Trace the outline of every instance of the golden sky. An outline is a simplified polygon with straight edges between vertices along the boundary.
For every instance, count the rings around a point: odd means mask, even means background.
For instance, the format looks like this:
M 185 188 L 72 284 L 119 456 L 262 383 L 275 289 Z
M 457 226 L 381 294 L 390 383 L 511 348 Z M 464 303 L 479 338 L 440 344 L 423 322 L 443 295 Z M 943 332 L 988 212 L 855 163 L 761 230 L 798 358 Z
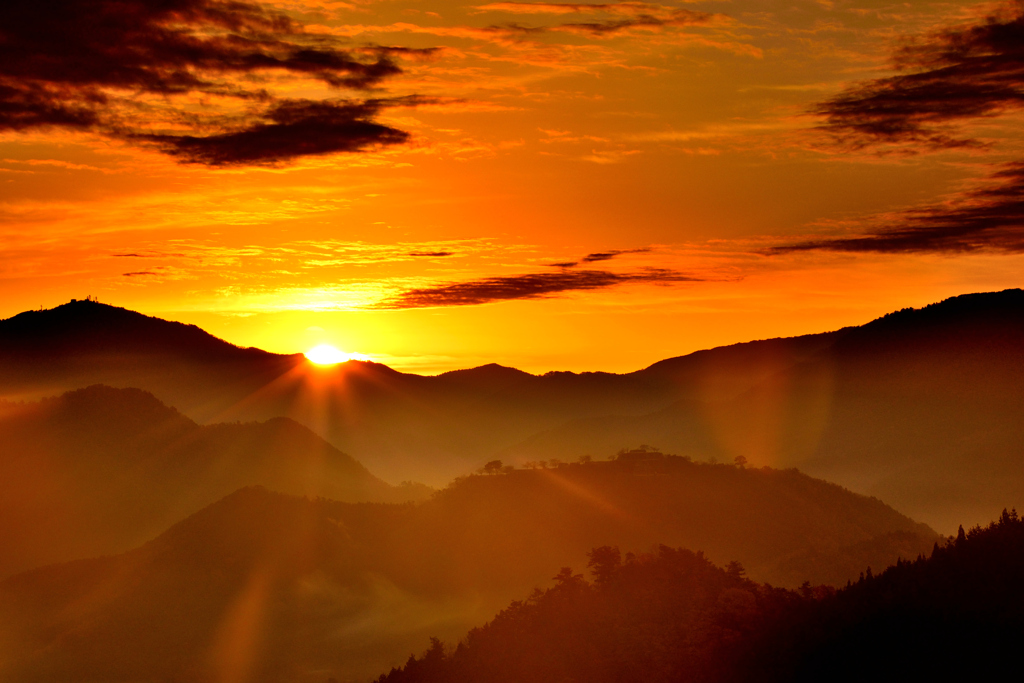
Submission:
M 403 370 L 429 373 L 495 361 L 527 370 L 634 370 L 660 359 L 720 344 L 828 330 L 966 292 L 1021 286 L 1024 269 L 1024 175 L 1020 104 L 1024 99 L 1021 3 L 725 0 L 711 2 L 587 4 L 292 0 L 265 3 L 170 0 L 158 10 L 142 0 L 53 0 L 0 11 L 0 317 L 85 297 L 200 326 L 233 343 L 292 353 L 326 342 Z

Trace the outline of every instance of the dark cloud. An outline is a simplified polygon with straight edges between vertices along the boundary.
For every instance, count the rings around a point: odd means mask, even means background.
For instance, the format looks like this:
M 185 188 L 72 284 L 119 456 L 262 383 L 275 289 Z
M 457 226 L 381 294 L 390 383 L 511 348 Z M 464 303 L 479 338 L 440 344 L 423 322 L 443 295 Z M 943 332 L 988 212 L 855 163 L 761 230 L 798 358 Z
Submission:
M 127 277 L 152 276 L 159 275 L 159 273 L 152 271 L 137 271 L 124 273 L 123 272 L 123 276 Z
M 555 30 L 585 33 L 597 36 L 602 36 L 616 33 L 636 27 L 660 27 L 672 25 L 687 25 L 707 22 L 713 15 L 707 13 L 684 10 L 678 10 L 670 18 L 665 18 L 642 14 L 634 17 L 614 20 L 587 22 L 568 23 L 557 26 Z
M 423 61 L 431 59 L 436 57 L 446 49 L 440 47 L 420 48 L 415 48 L 400 46 L 387 46 L 373 45 L 362 49 L 361 51 L 378 56 L 399 56 Z
M 391 56 L 412 53 L 399 48 L 375 46 L 355 51 L 341 49 L 333 39 L 306 34 L 288 16 L 251 2 L 232 0 L 41 0 L 0 4 L 0 131 L 51 127 L 95 131 L 130 140 L 162 141 L 160 147 L 184 160 L 217 164 L 241 162 L 244 156 L 230 151 L 241 138 L 253 142 L 270 156 L 250 155 L 247 161 L 266 162 L 326 151 L 355 151 L 372 143 L 389 144 L 406 140 L 406 134 L 350 114 L 361 105 L 364 113 L 382 108 L 380 102 L 358 105 L 329 103 L 314 113 L 311 103 L 279 102 L 257 84 L 262 73 L 273 72 L 316 78 L 333 87 L 366 90 L 401 71 Z M 163 135 L 151 132 L 152 114 L 139 104 L 139 96 L 159 95 L 167 102 L 182 94 L 220 95 L 264 105 L 265 109 L 241 130 L 227 130 L 212 116 L 200 122 L 181 115 L 178 120 L 192 123 L 196 133 L 214 133 L 206 137 L 185 134 Z M 312 133 L 326 133 L 329 141 L 322 144 L 299 136 L 304 125 Z
M 815 111 L 826 118 L 824 127 L 842 141 L 860 147 L 882 143 L 908 143 L 926 148 L 949 148 L 981 145 L 978 141 L 954 135 L 953 124 L 981 117 L 988 117 L 1024 105 L 1024 2 L 1017 0 L 980 24 L 941 31 L 907 44 L 895 54 L 895 63 L 905 74 L 864 83 L 820 105 Z M 976 186 L 947 201 L 873 219 L 874 228 L 865 229 L 860 235 L 812 240 L 771 248 L 770 254 L 814 250 L 887 253 L 995 251 L 1024 252 L 1024 163 L 1011 163 L 1003 166 Z
M 591 253 L 583 257 L 578 261 L 573 261 L 559 262 L 548 264 L 550 266 L 564 269 L 576 267 L 582 263 L 591 263 L 610 260 L 622 254 L 637 253 L 647 253 L 651 251 L 650 248 L 636 248 L 638 249 L 613 250 Z
M 912 42 L 898 51 L 895 57 L 895 66 L 904 72 L 896 76 L 863 83 L 816 107 L 813 112 L 825 118 L 824 128 L 842 141 L 857 146 L 885 143 L 911 142 L 934 148 L 945 148 L 979 145 L 977 141 L 958 137 L 949 129 L 951 124 L 968 119 L 994 115 L 1024 105 L 1024 3 L 1019 0 L 1009 5 L 1002 14 L 989 17 L 983 24 L 943 31 Z
M 136 137 L 153 143 L 166 152 L 186 162 L 215 166 L 276 163 L 301 156 L 360 151 L 374 145 L 402 143 L 409 137 L 405 132 L 375 122 L 371 119 L 384 106 L 382 101 L 373 100 L 356 103 L 297 100 L 277 103 L 264 115 L 265 119 L 238 130 L 207 136 L 175 135 L 142 135 Z
M 73 129 L 88 129 L 94 127 L 100 119 L 94 109 L 97 104 L 88 102 L 80 103 L 61 101 L 66 92 L 53 88 L 47 88 L 34 83 L 18 87 L 7 85 L 0 79 L 0 131 L 5 129 L 19 131 L 35 128 L 54 126 Z
M 618 250 L 612 250 L 601 252 L 592 253 L 585 256 L 580 260 L 584 263 L 588 263 L 609 260 L 621 254 L 638 253 L 647 253 L 651 250 L 648 248 L 636 248 L 638 249 Z
M 549 30 L 550 27 L 534 26 L 525 25 L 514 22 L 507 22 L 507 23 L 492 25 L 482 30 L 500 34 L 541 34 Z
M 178 257 L 182 257 L 186 255 L 182 253 L 143 253 L 131 252 L 129 253 L 116 253 L 111 255 L 115 257 L 150 258 Z
M 433 287 L 408 290 L 375 307 L 389 309 L 474 305 L 500 301 L 549 297 L 568 292 L 602 289 L 630 283 L 671 283 L 699 281 L 699 279 L 670 269 L 649 268 L 641 271 L 630 273 L 617 273 L 595 270 L 567 270 L 551 273 L 535 273 L 504 277 L 494 277 L 456 283 L 449 283 Z
M 807 241 L 773 248 L 772 253 L 818 250 L 849 252 L 909 253 L 916 252 L 965 252 L 983 250 L 1010 252 L 1024 252 L 1024 163 L 1014 163 L 1006 166 L 988 178 L 981 187 L 967 192 L 948 203 L 903 212 L 890 221 L 888 226 L 861 236 Z
M 513 22 L 489 26 L 486 30 L 501 33 L 528 35 L 555 32 L 581 33 L 599 37 L 613 34 L 639 27 L 656 28 L 670 26 L 682 26 L 706 23 L 716 17 L 711 13 L 678 9 L 660 16 L 650 13 L 634 13 L 630 16 L 614 19 L 585 22 L 573 22 L 544 26 L 531 26 Z M 573 8 L 577 11 L 596 11 L 612 10 L 617 7 L 622 8 L 627 6 L 605 5 L 541 5 L 548 7 L 560 7 Z M 501 4 L 489 6 L 498 9 Z M 641 5 L 638 7 L 654 7 L 647 5 Z
M 415 257 L 445 257 L 454 255 L 454 252 L 446 251 L 423 251 L 419 252 L 411 252 L 407 255 Z

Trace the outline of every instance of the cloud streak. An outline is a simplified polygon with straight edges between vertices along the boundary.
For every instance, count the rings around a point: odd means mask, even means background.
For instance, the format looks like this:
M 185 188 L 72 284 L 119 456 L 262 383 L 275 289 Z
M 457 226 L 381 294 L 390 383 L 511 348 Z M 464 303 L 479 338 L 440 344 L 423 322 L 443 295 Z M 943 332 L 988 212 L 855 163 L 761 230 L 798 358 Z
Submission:
M 991 175 L 981 187 L 967 192 L 948 203 L 906 211 L 890 219 L 889 226 L 861 236 L 806 241 L 774 247 L 770 253 L 785 253 L 816 250 L 843 252 L 908 253 L 935 252 L 953 253 L 985 250 L 1014 253 L 1024 252 L 1024 163 L 1013 163 Z
M 635 13 L 639 10 L 648 11 L 653 8 L 665 9 L 661 6 L 644 3 L 625 2 L 621 3 L 555 3 L 533 2 L 497 2 L 475 7 L 476 10 L 528 14 L 557 14 L 555 15 L 586 13 Z
M 647 253 L 651 251 L 650 248 L 635 248 L 637 249 L 615 250 L 611 250 L 603 252 L 597 252 L 586 255 L 580 261 L 584 263 L 590 263 L 609 260 L 623 254 L 640 253 Z
M 956 134 L 955 124 L 996 115 L 1024 106 L 1024 0 L 1017 0 L 979 24 L 940 31 L 911 42 L 895 54 L 896 65 L 906 73 L 861 84 L 817 106 L 814 111 L 825 118 L 823 127 L 841 142 L 859 148 L 883 144 L 904 144 L 914 151 L 984 146 L 979 140 Z M 1024 162 L 1004 164 L 973 187 L 946 201 L 868 219 L 870 227 L 858 235 L 808 240 L 769 248 L 769 254 L 819 250 L 858 253 L 951 253 L 981 251 L 1015 253 L 1024 251 Z
M 303 156 L 362 151 L 372 146 L 403 143 L 409 138 L 406 132 L 374 122 L 373 117 L 386 105 L 381 99 L 361 102 L 334 102 L 297 100 L 280 102 L 264 114 L 265 119 L 250 124 L 239 130 L 206 136 L 180 135 L 143 135 L 138 138 L 152 143 L 165 152 L 186 162 L 217 166 L 272 164 Z
M 950 126 L 963 120 L 992 116 L 1024 106 L 1024 2 L 1016 0 L 1001 14 L 990 16 L 983 24 L 945 30 L 914 41 L 895 53 L 895 66 L 905 73 L 860 84 L 815 107 L 812 112 L 824 118 L 823 128 L 842 142 L 857 147 L 886 143 L 911 143 L 934 149 L 978 146 L 978 140 L 957 136 Z
M 23 131 L 52 128 L 95 132 L 133 142 L 150 142 L 182 161 L 215 165 L 274 162 L 308 154 L 361 150 L 372 144 L 398 144 L 408 137 L 403 133 L 369 120 L 381 107 L 381 101 L 325 103 L 277 99 L 259 83 L 272 74 L 318 80 L 330 87 L 366 90 L 401 72 L 392 57 L 410 50 L 388 47 L 345 50 L 332 38 L 307 34 L 286 15 L 250 2 L 210 0 L 118 0 L 53 0 L 49 2 L 17 2 L 0 5 L 0 130 Z M 256 110 L 240 123 L 222 115 L 199 115 L 180 101 L 188 96 L 233 100 Z M 155 110 L 161 110 L 164 125 L 192 128 L 187 132 L 164 133 L 152 131 Z M 238 152 L 241 143 L 252 145 L 253 153 Z
M 373 306 L 382 309 L 398 309 L 476 305 L 510 300 L 548 298 L 572 292 L 598 290 L 633 283 L 665 284 L 700 281 L 701 279 L 671 269 L 649 268 L 630 273 L 617 273 L 601 270 L 564 270 L 559 272 L 535 273 L 511 276 L 483 278 L 464 282 L 447 283 L 432 287 L 410 289 Z
M 573 261 L 557 262 L 549 264 L 550 266 L 564 269 L 576 267 L 582 263 L 587 264 L 610 260 L 622 254 L 643 253 L 649 253 L 652 249 L 645 247 L 643 248 L 612 250 L 601 252 L 596 252 L 588 254 L 577 261 Z
M 490 31 L 529 35 L 551 32 L 561 32 L 602 37 L 624 32 L 634 28 L 659 28 L 671 26 L 688 26 L 708 23 L 717 16 L 709 13 L 646 3 L 633 2 L 598 4 L 560 3 L 534 3 L 504 2 L 478 6 L 477 10 L 522 14 L 560 15 L 575 14 L 601 14 L 617 18 L 564 23 L 547 26 L 528 26 L 515 23 L 509 23 L 488 27 Z

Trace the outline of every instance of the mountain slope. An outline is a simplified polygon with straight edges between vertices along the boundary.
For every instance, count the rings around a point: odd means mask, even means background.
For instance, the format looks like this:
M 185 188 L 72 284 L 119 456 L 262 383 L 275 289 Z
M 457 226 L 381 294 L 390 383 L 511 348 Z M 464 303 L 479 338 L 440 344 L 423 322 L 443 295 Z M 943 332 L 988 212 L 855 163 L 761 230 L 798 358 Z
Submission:
M 603 458 L 625 445 L 645 443 L 700 459 L 730 460 L 739 455 L 756 464 L 792 467 L 888 501 L 897 508 L 948 533 L 961 522 L 979 523 L 996 515 L 1004 505 L 1024 502 L 1024 331 L 1024 291 L 958 297 L 920 310 L 900 311 L 858 328 L 849 328 L 834 334 L 832 343 L 731 398 L 709 401 L 680 401 L 643 415 L 609 415 L 571 421 L 508 448 L 501 455 L 512 460 L 574 457 L 583 453 Z
M 139 389 L 117 389 L 96 385 L 37 403 L 10 405 L 0 414 L 0 543 L 0 576 L 43 564 L 127 550 L 239 487 L 260 484 L 297 494 L 352 500 L 398 501 L 417 494 L 416 490 L 393 488 L 369 473 L 363 466 L 300 425 L 283 417 L 262 423 L 198 425 Z
M 0 392 L 10 398 L 33 400 L 96 384 L 144 389 L 201 421 L 215 420 L 222 411 L 305 361 L 302 356 L 275 355 L 255 348 L 241 348 L 216 338 L 195 326 L 168 321 L 90 300 L 75 300 L 52 309 L 22 313 L 0 322 Z
M 0 322 L 0 397 L 35 398 L 96 383 L 142 388 L 197 421 L 263 420 L 283 415 L 308 425 L 344 451 L 354 453 L 379 473 L 392 480 L 415 479 L 440 484 L 476 466 L 501 449 L 573 419 L 612 414 L 637 415 L 661 408 L 679 399 L 731 396 L 752 386 L 762 378 L 794 363 L 829 338 L 778 340 L 665 361 L 645 371 L 625 375 L 556 372 L 538 376 L 494 365 L 429 377 L 400 373 L 377 363 L 352 361 L 330 368 L 315 367 L 300 355 L 284 356 L 235 347 L 190 326 L 173 323 L 91 301 L 75 301 L 50 310 L 27 312 Z
M 793 472 L 713 466 L 647 453 L 611 462 L 565 465 L 545 470 L 517 470 L 465 478 L 420 505 L 356 504 L 298 498 L 252 488 L 241 490 L 191 516 L 146 545 L 122 555 L 43 568 L 0 581 L 0 659 L 0 678 L 29 683 L 47 680 L 328 680 L 364 680 L 401 662 L 430 635 L 456 639 L 512 599 L 550 581 L 551 567 L 583 563 L 589 548 L 607 543 L 645 549 L 661 539 L 705 548 L 716 561 L 740 560 L 753 577 L 796 586 L 805 579 L 845 582 L 868 564 L 878 567 L 929 549 L 937 536 L 881 503 Z
M 865 325 L 822 334 L 733 345 L 669 359 L 630 374 L 556 372 L 538 376 L 495 365 L 426 377 L 398 372 L 379 364 L 356 361 L 321 369 L 296 356 L 281 356 L 233 347 L 212 338 L 160 345 L 143 333 L 127 334 L 130 327 L 177 330 L 166 338 L 202 332 L 91 302 L 80 302 L 0 321 L 0 396 L 19 396 L 57 385 L 75 389 L 87 380 L 144 388 L 197 421 L 263 420 L 284 415 L 304 424 L 390 481 L 417 480 L 439 485 L 496 457 L 514 463 L 589 455 L 599 459 L 643 443 L 699 459 L 726 461 L 741 455 L 753 464 L 797 468 L 882 499 L 948 533 L 960 522 L 977 523 L 994 516 L 1004 504 L 1019 504 L 1024 486 L 1024 291 L 1010 291 L 960 296 L 917 310 L 901 310 Z M 120 319 L 122 335 L 143 340 L 130 348 L 104 345 L 87 334 L 92 317 Z M 86 356 L 51 351 L 55 338 L 94 339 Z M 33 329 L 41 352 L 33 357 L 8 353 L 25 334 L 13 328 Z
M 589 554 L 594 583 L 566 568 L 559 573 L 556 586 L 510 605 L 484 626 L 475 629 L 454 649 L 435 640 L 425 654 L 380 677 L 377 683 L 492 683 L 585 681 L 592 683 L 703 681 L 711 683 L 896 680 L 996 680 L 1017 669 L 1024 594 L 1019 577 L 1024 568 L 1024 522 L 1005 510 L 998 522 L 935 549 L 930 558 L 905 561 L 836 592 L 808 586 L 795 593 L 745 580 L 735 567 L 717 568 L 699 553 L 662 546 L 654 553 L 628 554 L 623 561 L 618 548 L 598 547 Z
M 115 353 L 164 354 L 188 356 L 196 360 L 204 360 L 243 355 L 255 357 L 272 355 L 254 348 L 244 349 L 214 337 L 196 326 L 163 320 L 125 309 L 101 304 L 91 300 L 74 300 L 51 310 L 27 311 L 0 322 L 0 353 L 7 357 L 38 358 L 57 356 L 68 358 Z

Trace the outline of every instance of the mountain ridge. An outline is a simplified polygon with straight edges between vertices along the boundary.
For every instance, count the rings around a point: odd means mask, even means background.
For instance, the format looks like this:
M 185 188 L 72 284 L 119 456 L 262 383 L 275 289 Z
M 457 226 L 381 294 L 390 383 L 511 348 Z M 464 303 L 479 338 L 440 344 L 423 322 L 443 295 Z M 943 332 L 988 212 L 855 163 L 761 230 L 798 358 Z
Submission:
M 230 352 L 256 353 L 293 359 L 302 357 L 301 353 L 283 354 L 237 345 L 212 335 L 196 325 L 171 321 L 89 299 L 73 300 L 50 309 L 25 311 L 0 321 L 0 355 L 17 349 L 17 341 L 32 342 L 32 350 L 47 351 L 46 344 L 41 350 L 38 343 L 51 341 L 58 331 L 60 337 L 68 338 L 68 323 L 87 323 L 82 332 L 101 330 L 97 323 L 109 325 L 87 348 L 101 342 L 106 345 L 118 337 L 110 333 L 109 323 L 141 323 L 147 333 L 143 338 L 146 343 L 180 349 L 180 341 L 195 342 L 202 339 L 206 345 Z M 690 359 L 730 350 L 739 355 L 760 345 L 778 345 L 800 340 L 813 347 L 819 341 L 843 337 L 855 330 L 871 330 L 904 322 L 914 318 L 917 323 L 925 317 L 933 322 L 944 313 L 956 312 L 976 316 L 995 312 L 1001 315 L 1008 311 L 1007 303 L 1015 306 L 1021 319 L 1017 324 L 1024 327 L 1024 289 L 1013 288 L 999 291 L 962 294 L 916 308 L 909 307 L 890 312 L 860 325 L 854 325 L 819 333 L 758 339 L 717 346 L 659 360 L 636 370 L 620 373 L 601 371 L 572 372 L 555 370 L 537 374 L 492 362 L 483 365 L 446 371 L 435 375 L 415 375 L 421 377 L 441 377 L 452 379 L 485 372 L 490 376 L 504 374 L 537 378 L 593 375 L 626 377 L 645 373 Z M 355 365 L 364 365 L 381 368 L 403 375 L 413 375 L 373 361 L 347 361 Z M 137 328 L 118 325 L 121 329 L 114 332 Z M 168 334 L 168 330 L 177 330 L 178 334 Z
M 0 676 L 26 683 L 48 680 L 205 680 L 218 678 L 218 655 L 230 645 L 234 615 L 245 614 L 252 620 L 247 642 L 260 643 L 249 680 L 366 680 L 401 662 L 431 634 L 455 639 L 521 594 L 550 581 L 551 567 L 579 564 L 596 542 L 642 548 L 663 541 L 705 548 L 717 560 L 740 559 L 752 575 L 795 586 L 805 578 L 843 582 L 867 564 L 879 566 L 929 549 L 939 536 L 882 503 L 793 471 L 761 470 L 698 463 L 651 452 L 610 462 L 571 464 L 464 477 L 428 501 L 417 504 L 351 503 L 288 495 L 253 486 L 237 490 L 203 508 L 138 547 L 121 554 L 32 570 L 0 581 Z M 137 627 L 159 622 L 161 629 Z
M 393 487 L 371 474 L 362 464 L 331 446 L 306 427 L 284 416 L 261 422 L 200 425 L 143 390 L 95 385 L 35 403 L 13 405 L 0 416 L 0 441 L 4 442 L 0 465 L 0 576 L 38 564 L 124 550 L 243 485 L 263 484 L 294 493 L 354 500 L 398 501 L 424 497 L 428 490 L 414 486 Z
M 1024 291 L 1015 290 L 963 295 L 917 309 L 899 310 L 862 325 L 819 334 L 747 342 L 669 358 L 628 374 L 551 372 L 540 376 L 492 364 L 431 376 L 403 373 L 380 364 L 352 361 L 332 367 L 317 367 L 300 357 L 227 350 L 230 360 L 197 363 L 178 355 L 92 355 L 80 362 L 22 362 L 0 353 L 0 399 L 100 384 L 141 387 L 200 423 L 262 420 L 285 415 L 308 427 L 389 481 L 416 480 L 438 486 L 495 458 L 515 463 L 590 455 L 599 459 L 645 443 L 694 458 L 730 461 L 741 454 L 752 464 L 799 468 L 885 500 L 947 532 L 960 520 L 981 523 L 1015 500 L 1017 483 L 1024 482 L 1024 462 L 1012 454 L 1024 450 L 1024 431 L 1018 425 L 1024 401 Z

